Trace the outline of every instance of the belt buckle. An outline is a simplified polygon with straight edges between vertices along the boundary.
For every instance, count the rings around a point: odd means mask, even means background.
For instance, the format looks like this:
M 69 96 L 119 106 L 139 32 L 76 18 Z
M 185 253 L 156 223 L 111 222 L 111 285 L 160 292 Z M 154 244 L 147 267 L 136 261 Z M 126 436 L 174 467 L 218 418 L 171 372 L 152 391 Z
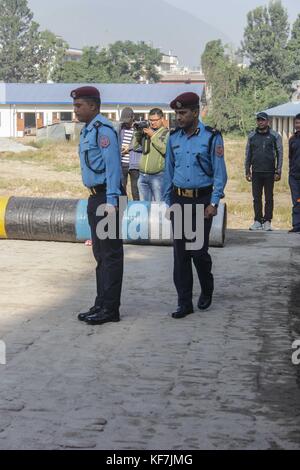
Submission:
M 194 196 L 194 190 L 192 189 L 184 189 L 183 192 L 184 192 L 184 196 L 186 197 L 193 198 Z

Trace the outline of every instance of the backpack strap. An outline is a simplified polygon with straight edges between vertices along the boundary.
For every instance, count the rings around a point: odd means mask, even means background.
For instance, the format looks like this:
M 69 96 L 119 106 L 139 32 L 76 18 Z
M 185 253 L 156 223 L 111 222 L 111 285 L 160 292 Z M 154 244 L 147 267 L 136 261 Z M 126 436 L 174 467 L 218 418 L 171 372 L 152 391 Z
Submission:
M 222 137 L 222 132 L 217 129 L 209 126 L 205 126 L 205 128 L 209 133 L 210 131 L 211 135 L 209 139 L 208 146 L 208 153 L 211 154 L 213 142 L 216 136 L 221 135 Z
M 103 174 L 105 171 L 105 169 L 101 170 L 97 170 L 93 169 L 90 163 L 89 156 L 89 152 L 87 149 L 85 152 L 85 163 L 88 169 L 94 173 L 97 174 Z M 98 119 L 93 125 L 93 126 L 96 130 L 96 144 L 98 147 L 99 130 L 102 126 L 103 125 Z

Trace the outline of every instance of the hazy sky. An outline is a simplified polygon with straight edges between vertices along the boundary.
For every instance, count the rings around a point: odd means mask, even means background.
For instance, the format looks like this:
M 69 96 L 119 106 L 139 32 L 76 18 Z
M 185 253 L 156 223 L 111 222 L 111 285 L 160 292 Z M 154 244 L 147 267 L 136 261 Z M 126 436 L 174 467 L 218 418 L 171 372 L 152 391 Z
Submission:
M 248 12 L 258 6 L 264 5 L 268 5 L 269 2 L 265 0 L 215 0 L 211 1 L 203 0 L 165 0 L 172 5 L 185 10 L 200 18 L 204 21 L 215 26 L 229 36 L 230 36 L 235 43 L 239 43 L 242 38 L 244 29 L 246 22 L 246 16 Z M 282 4 L 287 8 L 291 22 L 294 21 L 300 12 L 300 0 L 282 0 Z
M 106 45 L 117 40 L 148 41 L 166 53 L 170 50 L 178 56 L 182 65 L 199 66 L 201 53 L 209 40 L 221 38 L 225 43 L 232 43 L 238 48 L 243 38 L 243 33 L 246 23 L 247 13 L 256 7 L 269 4 L 267 0 L 154 0 L 144 2 L 140 0 L 51 0 L 46 2 L 39 0 L 28 0 L 29 7 L 33 10 L 35 20 L 40 24 L 42 29 L 47 28 L 66 39 L 71 47 L 81 47 L 89 45 Z M 287 8 L 291 24 L 300 12 L 300 0 L 282 0 L 283 5 Z

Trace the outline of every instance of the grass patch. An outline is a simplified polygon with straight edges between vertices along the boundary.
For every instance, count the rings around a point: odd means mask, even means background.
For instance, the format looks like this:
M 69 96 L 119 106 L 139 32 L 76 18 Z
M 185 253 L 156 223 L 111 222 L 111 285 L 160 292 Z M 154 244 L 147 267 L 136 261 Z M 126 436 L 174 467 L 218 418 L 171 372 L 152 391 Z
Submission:
M 30 151 L 18 154 L 8 152 L 0 154 L 0 161 L 8 161 L 19 162 L 22 170 L 22 163 L 26 163 L 27 173 L 28 175 L 28 165 L 32 164 L 32 177 L 12 179 L 2 174 L 0 180 L 0 190 L 2 194 L 14 195 L 50 197 L 65 197 L 84 198 L 88 197 L 88 192 L 82 185 L 80 178 L 80 162 L 78 156 L 78 142 L 41 142 L 35 143 L 32 139 L 27 141 L 27 144 L 39 149 L 35 152 Z M 241 228 L 248 229 L 253 219 L 252 185 L 246 181 L 244 167 L 246 139 L 239 136 L 227 135 L 225 139 L 225 156 L 228 174 L 228 183 L 226 189 L 226 202 L 228 206 L 228 227 L 233 228 Z M 288 180 L 288 150 L 286 144 L 284 150 L 284 157 L 283 176 L 281 181 L 275 184 L 275 196 L 274 227 L 286 229 L 291 226 L 291 201 Z M 51 172 L 51 179 L 47 180 L 47 170 L 57 172 L 57 179 Z M 78 181 L 77 185 L 74 181 Z
M 88 192 L 83 186 L 61 181 L 48 181 L 33 178 L 29 180 L 19 178 L 11 180 L 11 179 L 0 177 L 0 189 L 2 194 L 14 195 L 55 197 L 58 195 L 67 195 L 68 197 L 81 198 L 85 198 L 88 196 Z

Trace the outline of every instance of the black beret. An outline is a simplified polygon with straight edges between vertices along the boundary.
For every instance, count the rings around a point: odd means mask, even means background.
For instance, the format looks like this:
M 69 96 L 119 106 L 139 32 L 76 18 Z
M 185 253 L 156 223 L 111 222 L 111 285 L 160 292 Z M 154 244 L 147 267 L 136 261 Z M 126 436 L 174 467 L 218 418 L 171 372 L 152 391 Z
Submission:
M 98 89 L 92 86 L 83 86 L 85 87 L 80 87 L 76 89 L 73 90 L 70 95 L 73 99 L 83 98 L 90 97 L 95 98 L 99 98 L 100 100 L 100 93 Z
M 187 92 L 180 95 L 176 98 L 170 103 L 170 107 L 175 110 L 179 110 L 183 108 L 190 107 L 199 106 L 200 102 L 200 100 L 199 96 L 195 93 L 191 92 Z

